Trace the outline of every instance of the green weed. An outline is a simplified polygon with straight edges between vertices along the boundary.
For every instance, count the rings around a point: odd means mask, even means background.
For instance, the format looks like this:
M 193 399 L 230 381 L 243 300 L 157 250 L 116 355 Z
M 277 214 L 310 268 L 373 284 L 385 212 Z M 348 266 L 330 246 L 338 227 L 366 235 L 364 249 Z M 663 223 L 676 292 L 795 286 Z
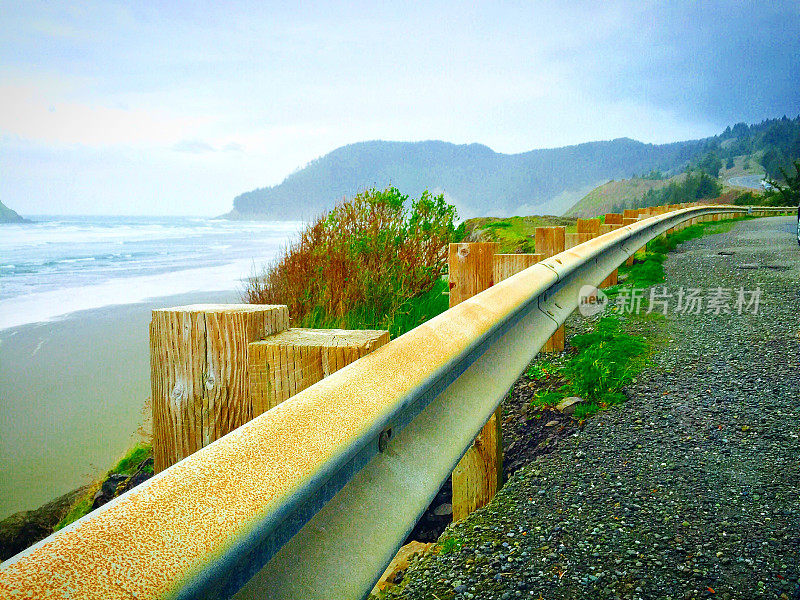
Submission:
M 149 474 L 153 473 L 152 464 L 145 464 L 152 455 L 152 446 L 147 443 L 138 443 L 125 454 L 110 471 L 91 485 L 85 494 L 74 503 L 68 512 L 54 528 L 54 531 L 58 531 L 91 512 L 94 496 L 101 486 L 103 481 L 113 474 L 120 474 L 130 477 L 136 474 L 140 469 Z
M 559 403 L 564 398 L 564 394 L 556 391 L 539 391 L 533 398 L 530 403 L 532 407 L 537 408 L 553 407 Z
M 448 538 L 441 542 L 440 547 L 442 554 L 448 554 L 456 552 L 460 550 L 463 546 L 463 542 L 461 539 L 453 537 L 454 538 Z
M 537 364 L 531 364 L 526 372 L 526 376 L 530 379 L 535 380 L 539 380 L 543 379 L 547 377 L 547 371 L 541 366 Z
M 601 408 L 596 402 L 593 401 L 589 402 L 585 402 L 578 404 L 573 414 L 574 418 L 580 421 L 597 413 L 600 412 Z
M 602 400 L 605 394 L 618 391 L 632 379 L 643 367 L 643 358 L 647 351 L 647 343 L 643 337 L 630 335 L 620 329 L 619 319 L 612 317 L 604 317 L 598 323 L 593 333 L 573 337 L 569 343 L 579 351 L 565 367 L 564 373 L 569 380 L 571 389 L 579 396 L 589 400 Z

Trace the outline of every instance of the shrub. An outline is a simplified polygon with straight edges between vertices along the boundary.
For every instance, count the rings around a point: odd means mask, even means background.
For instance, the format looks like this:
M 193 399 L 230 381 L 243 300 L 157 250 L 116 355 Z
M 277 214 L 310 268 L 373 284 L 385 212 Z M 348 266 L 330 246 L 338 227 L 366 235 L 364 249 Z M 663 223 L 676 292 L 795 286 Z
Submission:
M 370 189 L 339 205 L 307 226 L 280 259 L 249 280 L 244 295 L 251 304 L 287 304 L 293 325 L 312 327 L 383 327 L 401 333 L 447 308 L 444 288 L 434 286 L 446 270 L 447 244 L 463 238 L 463 227 L 455 228 L 456 209 L 445 202 L 443 195 L 433 196 L 426 191 L 407 206 L 408 197 L 395 188 L 383 190 Z

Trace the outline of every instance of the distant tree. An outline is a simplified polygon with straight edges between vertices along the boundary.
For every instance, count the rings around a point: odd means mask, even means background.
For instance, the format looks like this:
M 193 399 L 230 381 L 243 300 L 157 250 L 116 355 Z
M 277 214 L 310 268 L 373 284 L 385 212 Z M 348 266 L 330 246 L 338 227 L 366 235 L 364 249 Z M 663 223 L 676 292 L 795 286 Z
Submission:
M 715 152 L 709 152 L 703 156 L 697 164 L 697 168 L 702 171 L 715 178 L 719 176 L 719 172 L 722 167 L 722 161 Z
M 749 135 L 749 128 L 747 124 L 741 122 L 736 124 L 735 124 L 732 130 L 732 133 L 735 137 L 740 138 Z
M 727 160 L 726 165 L 725 164 L 726 169 L 730 169 L 734 168 L 735 164 L 733 157 L 729 157 Z
M 800 205 L 800 160 L 795 160 L 792 164 L 795 172 L 792 174 L 781 168 L 782 181 L 769 177 L 766 179 L 770 187 L 766 194 L 766 204 L 776 206 L 796 206 Z
M 717 197 L 721 192 L 721 186 L 716 179 L 704 172 L 698 171 L 687 175 L 686 179 L 681 183 L 672 182 L 666 187 L 647 191 L 641 198 L 640 207 L 648 207 L 682 203 Z
M 786 158 L 781 149 L 775 146 L 771 146 L 763 154 L 760 161 L 765 170 L 768 177 L 775 179 L 779 178 L 781 176 L 781 172 L 786 166 Z
M 662 180 L 666 178 L 660 170 L 656 169 L 651 171 L 647 174 L 643 174 L 641 179 L 654 180 Z

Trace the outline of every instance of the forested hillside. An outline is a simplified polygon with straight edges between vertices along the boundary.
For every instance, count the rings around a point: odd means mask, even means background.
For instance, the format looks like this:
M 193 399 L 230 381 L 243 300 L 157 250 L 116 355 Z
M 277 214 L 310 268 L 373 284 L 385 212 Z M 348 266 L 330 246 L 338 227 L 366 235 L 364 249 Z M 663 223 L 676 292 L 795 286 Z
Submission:
M 358 143 L 337 149 L 289 176 L 279 185 L 243 193 L 234 200 L 235 211 L 229 217 L 284 219 L 308 218 L 329 209 L 338 201 L 365 188 L 394 186 L 413 196 L 426 189 L 444 193 L 448 201 L 456 205 L 460 216 L 561 213 L 595 185 L 609 179 L 626 177 L 653 169 L 680 170 L 697 155 L 704 143 L 697 141 L 660 145 L 647 144 L 624 138 L 606 142 L 596 142 L 511 155 L 497 153 L 482 144 L 458 145 L 437 141 L 411 143 L 378 141 Z
M 690 169 L 703 171 L 715 178 L 736 157 L 744 156 L 755 166 L 761 163 L 768 176 L 780 177 L 780 168 L 791 166 L 791 159 L 800 157 L 800 117 L 793 119 L 783 117 L 753 125 L 737 124 L 711 138 L 660 145 L 646 144 L 626 138 L 515 154 L 500 154 L 481 144 L 459 145 L 439 141 L 411 142 L 370 141 L 344 146 L 314 161 L 287 177 L 281 184 L 244 193 L 234 198 L 234 209 L 227 217 L 285 220 L 309 219 L 329 209 L 342 199 L 369 188 L 394 186 L 415 197 L 427 190 L 442 194 L 457 207 L 462 218 L 477 216 L 505 216 L 519 214 L 563 214 L 592 188 L 611 180 L 628 179 L 643 173 L 650 174 L 637 181 L 648 180 L 657 183 L 636 185 L 642 192 L 662 186 L 661 181 Z

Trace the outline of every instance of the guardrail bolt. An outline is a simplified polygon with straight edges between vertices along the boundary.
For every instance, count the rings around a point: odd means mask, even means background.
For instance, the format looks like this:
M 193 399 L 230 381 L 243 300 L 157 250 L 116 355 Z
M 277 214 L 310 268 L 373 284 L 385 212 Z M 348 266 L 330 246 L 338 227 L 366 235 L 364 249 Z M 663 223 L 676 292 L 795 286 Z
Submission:
M 378 446 L 379 452 L 383 453 L 386 449 L 391 438 L 392 438 L 393 432 L 391 426 L 381 432 L 379 436 L 378 442 Z

